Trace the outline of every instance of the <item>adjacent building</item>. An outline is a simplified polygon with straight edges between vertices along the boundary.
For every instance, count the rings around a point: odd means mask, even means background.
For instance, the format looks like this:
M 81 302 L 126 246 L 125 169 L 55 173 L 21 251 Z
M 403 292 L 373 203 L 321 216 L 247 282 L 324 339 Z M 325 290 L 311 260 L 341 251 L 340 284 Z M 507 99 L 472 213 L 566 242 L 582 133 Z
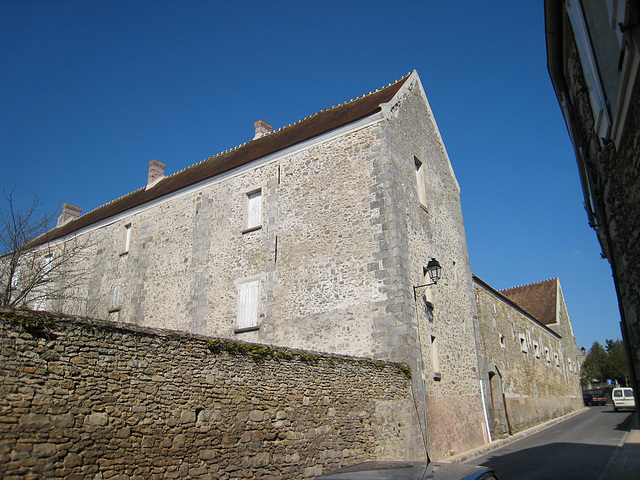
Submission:
M 589 223 L 595 230 L 602 249 L 602 255 L 610 261 L 620 309 L 622 337 L 628 353 L 632 381 L 637 396 L 640 392 L 638 381 L 640 369 L 640 175 L 640 91 L 638 85 L 638 74 L 640 63 L 640 9 L 638 1 L 606 0 L 544 0 L 548 68 L 576 155 Z
M 582 394 L 580 386 L 580 361 L 581 353 L 577 348 L 559 279 L 555 278 L 535 283 L 498 291 L 474 275 L 481 355 L 485 364 L 485 398 L 492 435 L 499 437 L 516 432 L 582 407 Z

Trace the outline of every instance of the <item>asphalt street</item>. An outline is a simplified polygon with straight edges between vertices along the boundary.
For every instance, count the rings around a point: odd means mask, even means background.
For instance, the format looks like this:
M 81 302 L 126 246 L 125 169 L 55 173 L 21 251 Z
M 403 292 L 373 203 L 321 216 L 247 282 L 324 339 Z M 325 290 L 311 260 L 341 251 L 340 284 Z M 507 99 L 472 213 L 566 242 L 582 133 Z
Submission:
M 611 406 L 591 407 L 584 412 L 558 424 L 467 462 L 472 464 L 489 466 L 497 472 L 501 480 L 526 480 L 555 479 L 598 480 L 628 429 L 632 416 L 631 412 L 614 412 Z

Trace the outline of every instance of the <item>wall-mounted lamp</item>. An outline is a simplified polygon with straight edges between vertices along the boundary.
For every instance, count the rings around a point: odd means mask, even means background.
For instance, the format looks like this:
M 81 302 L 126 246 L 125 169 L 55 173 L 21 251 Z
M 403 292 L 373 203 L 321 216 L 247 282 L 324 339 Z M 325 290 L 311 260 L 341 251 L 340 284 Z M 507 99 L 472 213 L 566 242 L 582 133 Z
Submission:
M 431 258 L 426 267 L 423 267 L 423 273 L 426 277 L 427 273 L 431 282 L 423 285 L 414 286 L 414 299 L 417 299 L 416 289 L 425 287 L 437 284 L 437 282 L 441 277 L 441 271 L 442 269 L 439 263 L 435 258 Z

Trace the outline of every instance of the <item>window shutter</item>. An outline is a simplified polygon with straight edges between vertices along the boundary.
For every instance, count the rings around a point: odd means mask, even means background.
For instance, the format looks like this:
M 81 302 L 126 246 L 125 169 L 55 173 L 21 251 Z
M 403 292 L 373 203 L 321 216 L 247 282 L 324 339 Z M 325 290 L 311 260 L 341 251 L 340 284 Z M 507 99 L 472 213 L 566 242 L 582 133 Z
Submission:
M 121 285 L 122 284 L 118 283 L 114 286 L 112 293 L 112 308 L 118 308 L 120 305 Z
M 600 81 L 600 77 L 594 55 L 588 30 L 579 0 L 567 0 L 566 8 L 573 30 L 581 65 L 589 93 L 591 107 L 595 124 L 595 129 L 599 139 L 606 138 L 608 134 L 611 123 L 606 105 L 606 99 Z
M 261 191 L 256 191 L 247 195 L 247 228 L 252 228 L 261 225 L 262 221 L 261 200 Z
M 251 282 L 244 283 L 239 286 L 238 308 L 237 317 L 237 329 L 243 329 L 258 326 L 258 304 L 259 294 L 258 281 L 253 281 Z

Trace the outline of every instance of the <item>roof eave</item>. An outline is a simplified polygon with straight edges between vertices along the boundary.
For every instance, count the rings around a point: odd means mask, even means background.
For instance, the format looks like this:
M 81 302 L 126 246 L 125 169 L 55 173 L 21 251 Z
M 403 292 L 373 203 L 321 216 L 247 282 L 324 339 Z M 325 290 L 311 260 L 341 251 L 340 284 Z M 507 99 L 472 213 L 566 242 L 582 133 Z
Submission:
M 395 82 L 375 91 L 352 100 L 321 111 L 295 123 L 204 160 L 186 168 L 157 182 L 152 189 L 142 188 L 109 203 L 97 208 L 62 226 L 53 229 L 29 243 L 29 247 L 36 247 L 45 243 L 65 237 L 89 226 L 210 178 L 217 176 L 266 156 L 365 118 L 381 110 L 383 105 L 392 101 L 412 74 L 408 74 Z

